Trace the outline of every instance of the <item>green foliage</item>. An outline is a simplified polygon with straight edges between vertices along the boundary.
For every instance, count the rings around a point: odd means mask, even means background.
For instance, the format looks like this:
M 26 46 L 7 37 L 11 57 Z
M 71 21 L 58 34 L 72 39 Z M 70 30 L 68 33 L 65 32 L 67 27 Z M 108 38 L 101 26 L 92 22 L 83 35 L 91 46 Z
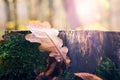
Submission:
M 103 79 L 104 80 L 119 80 L 120 78 L 120 73 L 116 67 L 115 68 L 115 64 L 110 60 L 111 59 L 105 58 L 98 67 L 96 71 L 96 75 L 97 75 Z
M 4 36 L 4 40 L 5 39 L 1 44 L 0 42 L 0 78 L 5 77 L 3 78 L 7 77 L 8 79 L 6 80 L 34 80 L 35 76 L 34 73 L 34 69 L 39 69 L 40 71 L 44 70 L 46 63 L 45 65 L 45 60 L 48 55 L 45 53 L 40 52 L 38 48 L 39 44 L 35 43 L 30 43 L 30 42 L 25 40 L 24 35 L 26 34 L 17 33 L 11 32 Z

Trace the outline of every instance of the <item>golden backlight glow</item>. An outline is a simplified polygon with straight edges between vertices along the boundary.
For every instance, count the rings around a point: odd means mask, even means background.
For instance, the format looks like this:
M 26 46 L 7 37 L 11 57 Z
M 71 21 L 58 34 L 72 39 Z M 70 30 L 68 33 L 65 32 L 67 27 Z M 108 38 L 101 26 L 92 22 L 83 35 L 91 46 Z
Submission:
M 109 29 L 105 27 L 102 27 L 100 24 L 96 23 L 96 24 L 89 26 L 78 27 L 74 30 L 88 30 L 101 31 L 109 31 Z
M 103 20 L 107 18 L 105 17 L 109 14 L 107 14 L 108 11 L 106 10 L 108 10 L 110 5 L 109 4 L 107 0 L 75 0 L 76 2 L 75 3 L 77 6 L 76 7 L 78 18 L 81 24 L 81 26 L 74 29 L 79 30 L 98 30 L 103 31 L 107 31 L 110 29 L 108 27 L 104 27 L 101 22 Z

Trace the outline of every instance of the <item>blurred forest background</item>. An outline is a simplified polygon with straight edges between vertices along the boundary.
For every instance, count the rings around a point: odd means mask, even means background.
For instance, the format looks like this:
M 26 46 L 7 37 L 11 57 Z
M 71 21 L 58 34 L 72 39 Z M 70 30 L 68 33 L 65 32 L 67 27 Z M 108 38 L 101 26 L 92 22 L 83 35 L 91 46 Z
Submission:
M 49 21 L 52 26 L 53 27 L 60 30 L 72 29 L 76 29 L 72 27 L 76 27 L 80 26 L 79 28 L 83 29 L 83 26 L 88 26 L 90 25 L 84 24 L 85 22 L 89 24 L 94 15 L 97 15 L 97 19 L 98 17 L 101 18 L 97 21 L 95 21 L 101 25 L 99 26 L 103 26 L 107 29 L 111 31 L 119 31 L 120 29 L 120 0 L 5 0 L 0 0 L 0 36 L 3 35 L 5 30 L 26 30 L 25 26 L 27 25 L 29 21 L 37 20 L 42 21 Z M 91 2 L 94 3 L 93 1 L 96 1 L 95 5 L 99 5 L 99 2 L 101 1 L 102 7 L 103 8 L 100 8 L 101 6 L 98 6 L 99 8 L 96 8 L 97 11 L 88 10 L 84 4 L 82 7 L 82 2 L 83 2 L 86 1 L 88 5 L 91 4 L 94 8 L 95 7 L 93 3 L 92 5 Z M 88 13 L 92 14 L 92 16 L 90 15 L 88 15 Z M 78 16 L 82 14 L 82 17 Z M 100 13 L 100 15 L 96 14 L 99 13 Z M 81 8 L 81 12 L 79 11 Z M 87 7 L 91 8 L 89 6 Z M 83 15 L 82 13 L 83 11 Z M 101 13 L 102 11 L 102 15 Z M 74 11 L 75 10 L 77 11 Z M 90 19 L 87 19 L 88 18 Z M 83 20 L 84 19 L 86 20 Z M 89 21 L 86 21 L 87 20 Z

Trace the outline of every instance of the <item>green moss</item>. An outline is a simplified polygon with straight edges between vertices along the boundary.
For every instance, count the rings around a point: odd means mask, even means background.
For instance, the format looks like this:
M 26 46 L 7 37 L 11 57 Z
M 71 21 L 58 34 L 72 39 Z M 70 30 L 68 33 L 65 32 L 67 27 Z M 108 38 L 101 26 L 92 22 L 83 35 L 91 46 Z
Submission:
M 98 67 L 96 71 L 96 75 L 100 76 L 103 80 L 119 80 L 120 78 L 120 73 L 118 69 L 117 69 L 115 65 L 109 58 L 107 58 L 103 59 L 103 60 L 99 66 Z
M 11 33 L 9 33 L 4 36 L 4 40 L 0 45 L 0 78 L 5 77 L 3 78 L 8 77 L 9 79 L 7 80 L 15 80 L 13 79 L 20 80 L 35 80 L 32 78 L 35 78 L 34 72 L 33 74 L 34 69 L 39 69 L 40 71 L 44 70 L 46 63 L 45 65 L 45 60 L 48 55 L 46 54 L 48 53 L 43 53 L 39 51 L 38 46 L 41 44 L 34 43 L 30 43 L 30 42 L 25 40 L 25 34 L 19 33 L 9 32 Z M 25 32 L 28 33 L 30 32 Z

